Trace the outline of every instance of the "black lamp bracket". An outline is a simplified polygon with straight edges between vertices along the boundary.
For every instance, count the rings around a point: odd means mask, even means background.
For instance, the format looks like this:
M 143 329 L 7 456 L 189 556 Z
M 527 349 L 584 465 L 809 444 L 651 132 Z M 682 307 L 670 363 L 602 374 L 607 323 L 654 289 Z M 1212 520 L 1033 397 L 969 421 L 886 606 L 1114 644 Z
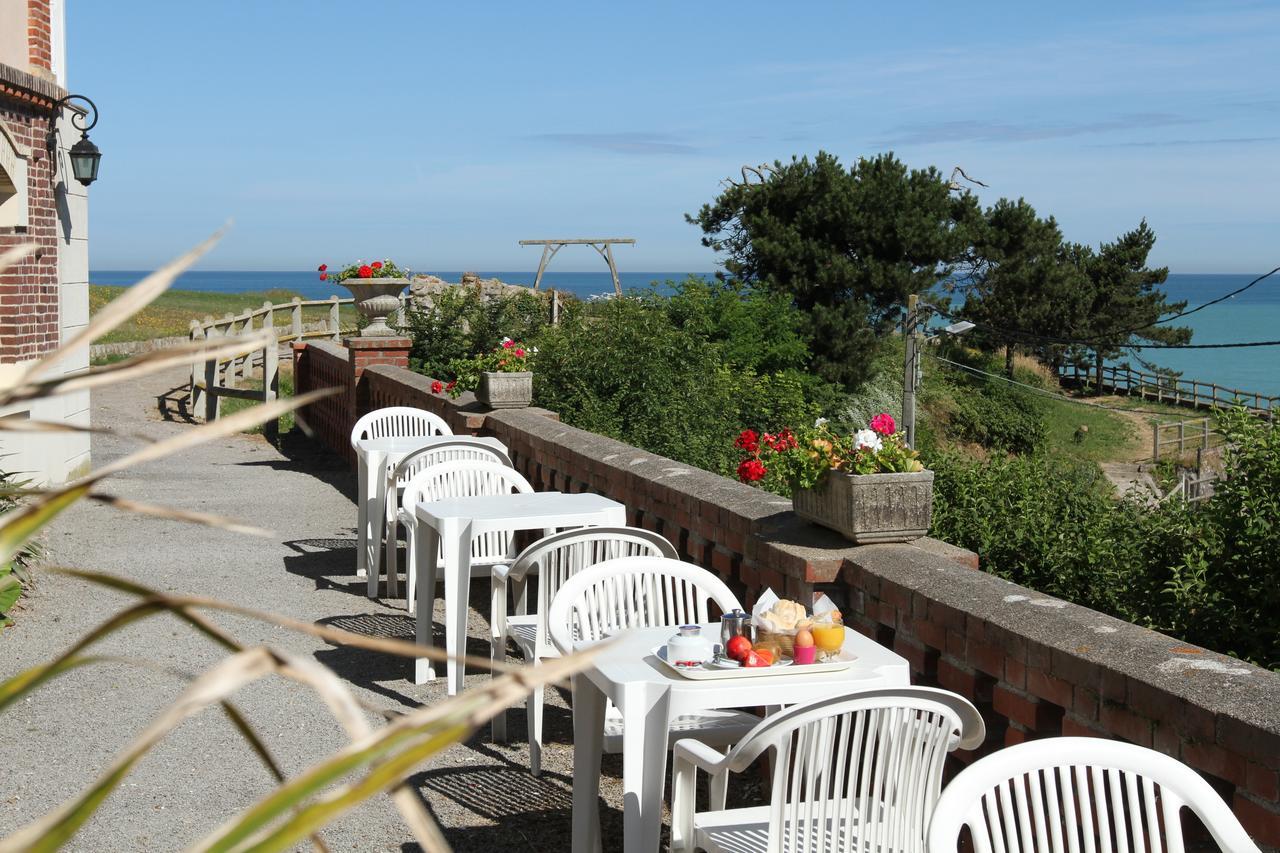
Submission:
M 85 95 L 71 94 L 59 100 L 54 105 L 54 117 L 51 124 L 47 143 L 50 156 L 52 174 L 56 174 L 57 166 L 57 117 L 63 107 L 70 105 L 76 101 L 82 101 L 88 105 L 88 110 L 76 109 L 72 111 L 70 121 L 75 128 L 81 131 L 83 138 L 87 139 L 89 130 L 95 126 L 98 120 L 98 110 L 95 103 Z

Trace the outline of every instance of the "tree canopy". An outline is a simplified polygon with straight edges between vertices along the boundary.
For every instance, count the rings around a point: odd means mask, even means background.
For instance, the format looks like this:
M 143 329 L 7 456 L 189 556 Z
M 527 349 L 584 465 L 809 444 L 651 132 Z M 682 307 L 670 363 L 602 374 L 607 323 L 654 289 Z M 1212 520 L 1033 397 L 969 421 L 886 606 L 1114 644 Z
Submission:
M 956 193 L 936 169 L 910 169 L 891 153 L 860 159 L 847 170 L 834 155 L 820 151 L 813 160 L 806 157 L 775 163 L 761 182 L 732 183 L 715 201 L 687 219 L 703 229 L 703 244 L 725 255 L 725 268 L 731 277 L 785 296 L 804 313 L 812 357 L 810 368 L 825 379 L 852 387 L 867 379 L 880 339 L 900 317 L 907 295 L 931 289 L 963 255 L 968 242 L 965 225 L 977 216 L 977 203 L 969 193 Z

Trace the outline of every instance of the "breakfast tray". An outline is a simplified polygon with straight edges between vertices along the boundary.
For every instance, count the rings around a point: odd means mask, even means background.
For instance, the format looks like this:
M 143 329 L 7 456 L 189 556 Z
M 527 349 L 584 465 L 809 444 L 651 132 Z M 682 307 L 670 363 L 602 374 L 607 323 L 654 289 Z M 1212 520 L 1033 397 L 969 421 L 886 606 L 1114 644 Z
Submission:
M 707 680 L 749 678 L 765 676 L 800 675 L 846 670 L 858 657 L 847 650 L 841 651 L 838 659 L 821 663 L 797 665 L 788 659 L 768 667 L 758 667 L 724 666 L 708 663 L 690 667 L 676 665 L 667 660 L 665 644 L 653 648 L 652 653 L 665 668 L 687 679 L 696 680 Z

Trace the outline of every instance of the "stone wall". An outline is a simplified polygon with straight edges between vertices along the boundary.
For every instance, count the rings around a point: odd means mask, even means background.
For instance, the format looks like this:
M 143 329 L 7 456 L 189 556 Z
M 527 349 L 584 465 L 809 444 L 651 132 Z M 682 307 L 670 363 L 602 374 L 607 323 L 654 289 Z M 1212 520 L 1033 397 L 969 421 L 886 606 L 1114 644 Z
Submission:
M 431 380 L 396 366 L 366 366 L 355 390 L 311 406 L 304 415 L 319 440 L 345 455 L 354 416 L 372 408 L 408 404 L 437 413 L 459 433 L 493 435 L 509 446 L 514 463 L 538 489 L 598 492 L 627 504 L 630 521 L 668 536 L 685 558 L 718 573 L 748 602 L 767 586 L 795 598 L 822 591 L 839 601 L 850 624 L 909 659 L 915 682 L 939 685 L 971 698 L 983 711 L 990 733 L 983 749 L 957 755 L 965 762 L 1005 745 L 1061 734 L 1117 738 L 1152 747 L 1179 758 L 1207 776 L 1261 844 L 1280 847 L 1280 675 L 1007 582 L 977 569 L 977 555 L 927 538 L 910 545 L 851 546 L 839 537 L 797 520 L 785 499 L 559 422 L 552 413 L 534 409 L 487 412 L 467 393 L 455 400 L 431 392 Z M 298 388 L 343 382 L 353 375 L 345 349 L 328 343 L 299 347 Z

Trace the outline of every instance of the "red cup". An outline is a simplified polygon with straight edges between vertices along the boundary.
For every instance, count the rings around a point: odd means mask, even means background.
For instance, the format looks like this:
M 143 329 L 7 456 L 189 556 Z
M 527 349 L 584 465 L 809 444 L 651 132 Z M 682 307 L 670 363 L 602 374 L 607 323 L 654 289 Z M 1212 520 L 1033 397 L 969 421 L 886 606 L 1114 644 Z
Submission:
M 795 646 L 793 649 L 793 659 L 795 664 L 811 664 L 815 663 L 817 650 L 815 646 Z

